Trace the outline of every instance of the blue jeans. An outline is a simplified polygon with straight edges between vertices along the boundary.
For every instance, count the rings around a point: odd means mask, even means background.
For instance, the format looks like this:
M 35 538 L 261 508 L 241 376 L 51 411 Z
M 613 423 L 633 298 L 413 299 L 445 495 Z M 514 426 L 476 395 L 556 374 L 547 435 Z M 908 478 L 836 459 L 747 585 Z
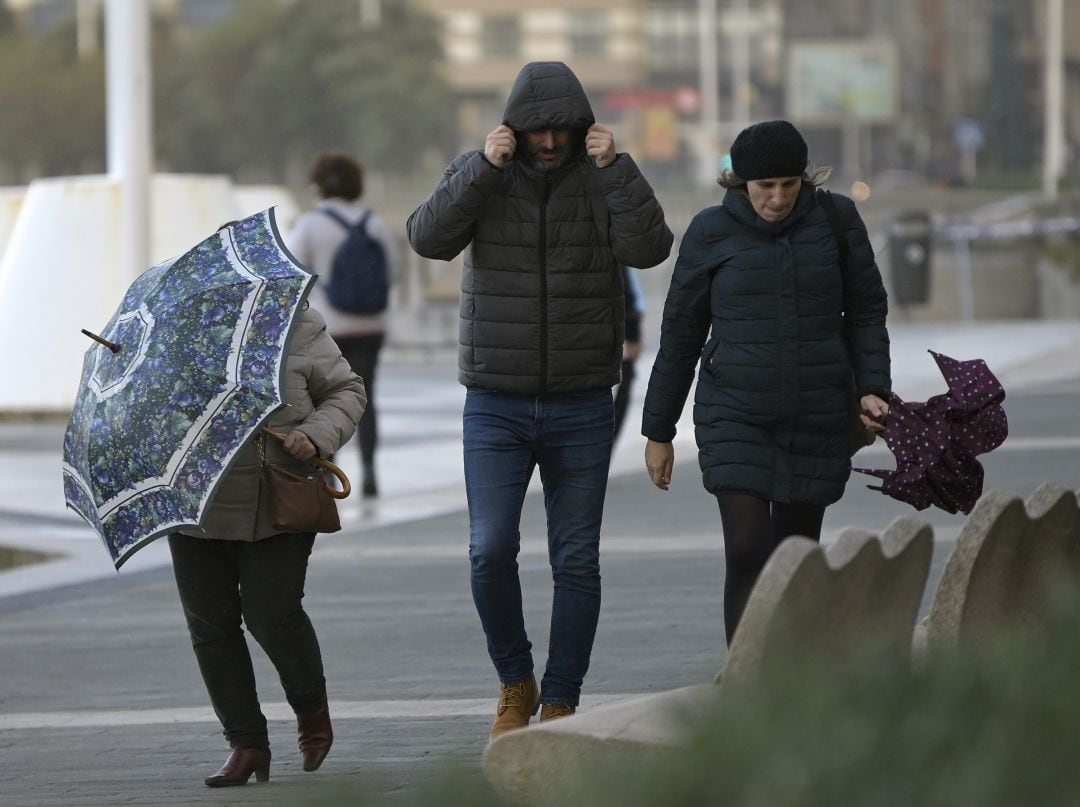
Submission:
M 589 664 L 600 608 L 599 540 L 613 437 L 613 412 L 611 390 L 536 396 L 469 389 L 464 406 L 464 465 L 470 521 L 471 590 L 487 640 L 489 654 L 502 683 L 521 681 L 533 674 L 533 660 L 524 622 L 517 558 L 520 547 L 520 515 L 533 469 L 539 466 L 545 501 L 549 557 L 554 583 L 547 668 L 541 683 L 541 702 L 578 705 L 582 683 Z

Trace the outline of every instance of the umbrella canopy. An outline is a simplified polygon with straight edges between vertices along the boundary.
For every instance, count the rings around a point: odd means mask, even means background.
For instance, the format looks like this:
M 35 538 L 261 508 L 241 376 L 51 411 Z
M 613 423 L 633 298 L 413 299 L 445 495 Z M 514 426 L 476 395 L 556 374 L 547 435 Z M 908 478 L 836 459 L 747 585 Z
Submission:
M 892 393 L 888 398 L 889 411 L 883 436 L 896 460 L 896 470 L 854 469 L 885 480 L 880 487 L 868 486 L 921 510 L 933 505 L 952 513 L 970 513 L 983 491 L 984 470 L 975 457 L 1001 445 L 1008 433 L 1007 417 L 1001 405 L 1006 392 L 982 359 L 961 361 L 930 351 L 948 386 L 948 392 L 928 399 L 925 403 L 908 403 Z
M 284 401 L 283 382 L 285 347 L 296 316 L 315 278 L 292 257 L 282 242 L 272 208 L 224 228 L 179 257 L 151 268 L 134 281 L 98 341 L 87 351 L 77 399 L 65 434 L 63 472 L 66 503 L 97 530 L 117 569 L 137 550 L 161 535 L 198 524 L 216 486 L 239 449 Z

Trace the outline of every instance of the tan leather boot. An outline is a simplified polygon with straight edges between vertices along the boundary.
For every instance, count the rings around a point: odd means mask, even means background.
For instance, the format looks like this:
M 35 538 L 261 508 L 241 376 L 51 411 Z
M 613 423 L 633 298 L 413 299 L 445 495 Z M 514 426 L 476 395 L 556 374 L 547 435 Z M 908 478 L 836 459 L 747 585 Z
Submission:
M 530 676 L 527 680 L 511 683 L 500 683 L 500 693 L 496 717 L 490 729 L 490 740 L 494 740 L 506 732 L 526 727 L 539 708 L 539 690 L 534 676 Z
M 557 719 L 575 714 L 576 710 L 576 706 L 565 704 L 559 704 L 543 704 L 541 708 L 540 717 L 540 721 L 544 722 Z

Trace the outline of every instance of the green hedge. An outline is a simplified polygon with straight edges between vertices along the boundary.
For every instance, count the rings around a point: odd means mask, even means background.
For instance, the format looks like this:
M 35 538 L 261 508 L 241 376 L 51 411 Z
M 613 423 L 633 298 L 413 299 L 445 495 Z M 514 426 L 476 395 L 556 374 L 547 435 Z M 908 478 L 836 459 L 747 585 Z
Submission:
M 1004 635 L 992 646 L 935 656 L 914 674 L 868 660 L 838 674 L 819 676 L 801 663 L 724 707 L 723 714 L 705 714 L 705 728 L 685 748 L 659 755 L 654 764 L 593 771 L 585 781 L 569 781 L 547 802 L 554 806 L 625 807 L 819 807 L 911 807 L 1004 807 L 1080 804 L 1080 597 L 1062 597 L 1046 625 L 1028 626 L 1028 633 Z M 488 789 L 477 770 L 448 772 L 444 779 L 411 795 L 384 802 L 357 789 L 312 793 L 311 806 L 370 804 L 469 806 L 506 804 Z

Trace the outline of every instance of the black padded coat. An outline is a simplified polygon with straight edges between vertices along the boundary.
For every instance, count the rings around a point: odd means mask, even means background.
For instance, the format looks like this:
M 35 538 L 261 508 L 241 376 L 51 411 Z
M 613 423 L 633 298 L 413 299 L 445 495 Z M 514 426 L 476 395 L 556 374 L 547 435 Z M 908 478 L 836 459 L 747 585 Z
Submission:
M 746 195 L 729 190 L 720 205 L 703 210 L 693 220 L 683 240 L 665 305 L 660 344 L 644 403 L 643 434 L 654 441 L 671 442 L 700 358 L 693 414 L 704 486 L 712 493 L 747 491 L 774 501 L 827 505 L 839 499 L 850 474 L 849 438 L 852 370 L 860 397 L 871 392 L 883 397 L 891 388 L 886 293 L 863 222 L 850 198 L 832 194 L 849 242 L 848 266 L 840 266 L 839 248 L 817 191 L 805 182 L 791 213 L 783 221 L 769 224 L 756 215 Z
M 624 337 L 624 303 L 619 264 L 649 268 L 667 259 L 674 239 L 652 190 L 629 155 L 621 153 L 611 165 L 599 170 L 584 151 L 584 135 L 595 120 L 587 98 L 575 75 L 561 62 L 528 64 L 517 78 L 506 107 L 504 122 L 518 133 L 518 154 L 523 153 L 522 131 L 573 128 L 574 152 L 565 165 L 547 173 L 514 158 L 500 170 L 486 160 L 481 150 L 463 154 L 451 163 L 433 193 L 410 215 L 406 228 L 412 249 L 424 257 L 449 260 L 465 250 L 460 300 L 459 381 L 469 387 L 529 394 L 586 391 L 618 384 Z

